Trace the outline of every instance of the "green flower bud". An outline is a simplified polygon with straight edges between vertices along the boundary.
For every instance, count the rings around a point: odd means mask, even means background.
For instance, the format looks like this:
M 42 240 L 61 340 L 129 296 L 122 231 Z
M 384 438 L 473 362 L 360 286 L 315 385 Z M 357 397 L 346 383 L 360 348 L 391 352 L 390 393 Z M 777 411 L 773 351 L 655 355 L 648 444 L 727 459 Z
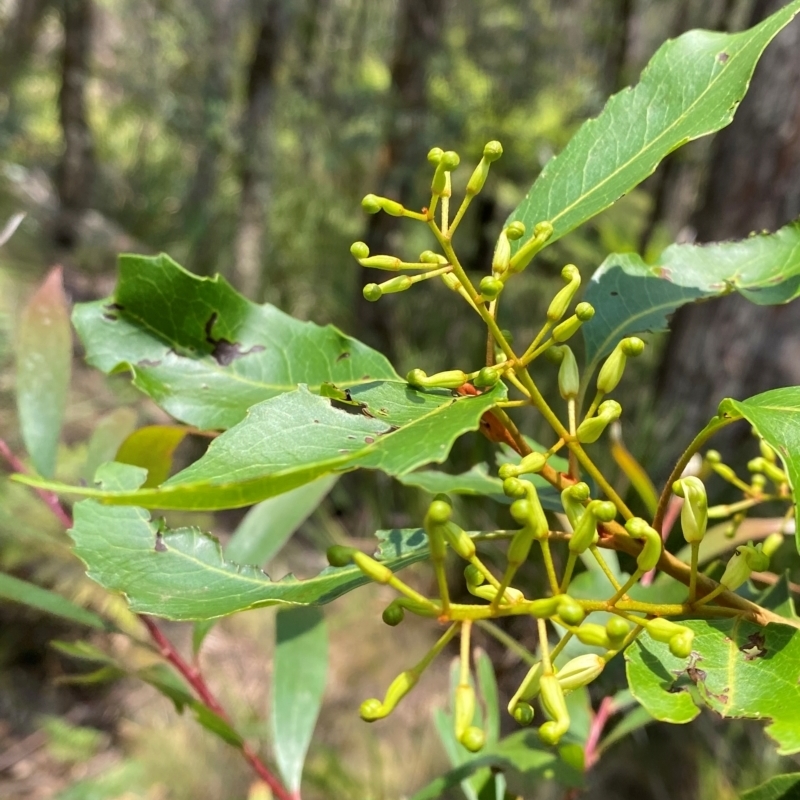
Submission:
M 607 427 L 613 422 L 619 419 L 622 410 L 620 404 L 613 400 L 607 400 L 600 404 L 595 416 L 584 420 L 578 427 L 576 434 L 578 441 L 585 444 L 596 442 Z
M 361 703 L 360 710 L 360 715 L 363 720 L 367 722 L 373 722 L 386 716 L 388 712 L 384 713 L 383 705 L 379 699 L 375 698 L 370 698 Z
M 390 215 L 399 217 L 404 215 L 406 210 L 402 204 L 387 198 L 379 198 L 381 209 L 386 213 Z
M 523 702 L 518 702 L 514 708 L 512 716 L 519 725 L 523 726 L 527 726 L 531 724 L 534 718 L 534 709 L 529 703 Z
M 386 717 L 391 713 L 400 701 L 416 684 L 419 676 L 412 670 L 407 670 L 396 677 L 387 690 L 383 703 L 374 698 L 366 700 L 361 704 L 360 715 L 365 721 L 370 722 Z
M 393 627 L 399 625 L 404 619 L 404 610 L 401 605 L 396 602 L 393 602 L 384 609 L 382 616 L 384 623 Z
M 762 457 L 758 457 L 748 462 L 748 470 L 755 473 L 764 473 L 775 485 L 780 485 L 787 482 L 787 478 L 786 474 L 781 468 Z
M 505 229 L 508 239 L 512 241 L 518 240 L 524 236 L 526 228 L 524 224 L 520 221 L 514 221 Z
M 471 175 L 466 187 L 466 194 L 469 196 L 475 196 L 481 191 L 489 174 L 490 162 L 482 158 Z
M 553 233 L 553 225 L 549 222 L 539 222 L 534 227 L 534 235 L 524 244 L 519 249 L 512 260 L 511 266 L 511 271 L 516 273 L 525 269 L 534 257 L 545 245 Z
M 731 467 L 720 462 L 709 462 L 713 471 L 725 480 L 729 482 L 735 483 L 737 478 L 735 471 Z
M 505 479 L 511 477 L 517 477 L 522 474 L 539 473 L 547 461 L 546 454 L 535 452 L 523 457 L 518 465 L 508 463 L 501 466 L 498 472 L 500 478 Z
M 634 357 L 639 355 L 644 347 L 644 342 L 637 337 L 629 337 L 620 341 L 606 360 L 599 373 L 597 381 L 597 391 L 603 393 L 609 393 L 617 387 L 621 379 L 629 356 Z
M 575 399 L 579 393 L 580 377 L 577 362 L 573 353 L 570 347 L 565 344 L 557 348 L 549 348 L 560 350 L 562 354 L 558 376 L 558 382 L 559 392 L 564 400 L 568 400 Z
M 326 556 L 329 564 L 334 567 L 342 567 L 349 566 L 352 562 L 352 557 L 355 550 L 352 548 L 339 545 L 334 545 L 327 549 Z
M 705 455 L 705 459 L 707 460 L 709 464 L 716 464 L 721 463 L 722 458 L 720 453 L 715 450 L 708 450 Z
M 546 619 L 555 615 L 558 611 L 561 603 L 565 596 L 563 594 L 550 597 L 542 598 L 532 601 L 529 606 L 529 612 L 533 617 Z
M 754 473 L 751 478 L 751 487 L 754 491 L 759 492 L 763 492 L 766 485 L 766 476 L 760 473 Z
M 430 504 L 427 512 L 427 516 L 431 523 L 441 525 L 450 521 L 452 514 L 452 504 L 447 496 L 443 494 L 438 494 Z
M 762 553 L 770 559 L 778 549 L 782 546 L 784 539 L 784 535 L 779 532 L 774 532 L 765 539 L 762 546 Z
M 681 520 L 684 538 L 689 543 L 700 542 L 705 534 L 708 520 L 708 507 L 706 490 L 704 484 L 697 476 L 688 476 L 675 481 L 672 487 L 674 494 L 684 498 L 684 503 L 681 509 Z
M 769 462 L 774 464 L 777 463 L 777 455 L 775 451 L 764 439 L 759 436 L 759 447 L 762 457 L 766 459 Z
M 375 302 L 381 298 L 382 294 L 382 289 L 377 283 L 369 283 L 363 287 L 362 293 L 365 299 L 371 302 Z
M 444 284 L 452 291 L 458 292 L 461 288 L 461 284 L 457 277 L 451 273 L 444 273 L 441 277 Z
M 687 630 L 672 637 L 669 641 L 669 649 L 673 656 L 680 658 L 688 658 L 692 652 L 692 646 L 694 635 L 694 631 Z
M 635 539 L 643 540 L 644 545 L 637 558 L 637 566 L 643 573 L 654 569 L 660 559 L 663 545 L 660 534 L 654 529 L 642 518 L 635 517 L 625 522 L 625 527 L 630 536 Z
M 609 638 L 613 645 L 613 649 L 617 649 L 631 630 L 630 624 L 625 620 L 617 616 L 612 616 L 606 624 L 606 631 Z
M 485 276 L 480 282 L 480 291 L 483 297 L 488 300 L 493 300 L 501 293 L 504 287 L 504 283 L 496 277 L 490 276 Z
M 599 522 L 610 522 L 616 515 L 616 507 L 610 501 L 591 500 L 578 520 L 568 545 L 570 552 L 578 554 L 582 553 L 592 545 L 597 539 L 597 527 Z
M 558 615 L 565 624 L 574 626 L 579 625 L 585 617 L 585 613 L 582 606 L 572 598 L 567 596 L 563 596 L 558 605 Z
M 564 489 L 561 493 L 561 502 L 571 526 L 574 532 L 580 518 L 584 512 L 584 502 L 588 500 L 590 493 L 589 487 L 585 482 L 580 482 Z
M 546 744 L 556 746 L 560 740 L 569 730 L 569 718 L 560 723 L 553 721 L 545 722 L 539 729 L 539 738 Z
M 552 332 L 552 336 L 555 341 L 560 343 L 566 341 L 574 335 L 580 328 L 583 323 L 591 319 L 594 314 L 594 309 L 589 303 L 579 303 L 575 310 L 575 314 L 556 326 Z
M 445 388 L 454 389 L 460 387 L 468 380 L 468 376 L 463 371 L 457 370 L 445 371 L 428 376 L 422 370 L 416 369 L 409 372 L 406 377 L 408 383 L 418 388 Z
M 503 153 L 503 149 L 501 143 L 493 139 L 484 146 L 483 154 L 483 158 L 491 163 L 499 159 Z
M 362 199 L 361 204 L 364 211 L 369 214 L 377 214 L 381 209 L 381 205 L 377 196 L 373 194 L 368 194 Z
M 446 257 L 431 250 L 426 250 L 421 253 L 418 260 L 423 263 L 440 264 L 447 264 L 448 262 Z
M 468 586 L 474 587 L 478 587 L 484 584 L 485 580 L 485 577 L 481 570 L 473 564 L 469 564 L 464 571 L 465 580 Z
M 506 496 L 515 498 L 524 497 L 526 493 L 525 484 L 523 481 L 517 478 L 506 478 L 503 482 L 503 491 Z
M 435 165 L 438 165 L 444 152 L 440 147 L 434 147 L 428 152 L 427 157 L 428 162 Z
M 538 696 L 540 689 L 540 678 L 542 670 L 542 664 L 540 660 L 530 668 L 518 690 L 514 697 L 521 700 L 526 701 L 532 700 Z
M 515 549 L 515 543 L 518 538 L 522 539 L 526 536 L 539 540 L 547 537 L 549 531 L 547 520 L 536 490 L 532 483 L 525 481 L 524 486 L 527 498 L 515 500 L 511 505 L 510 511 L 515 520 L 528 530 L 518 532 L 510 543 L 507 555 L 509 561 L 517 561 L 511 556 Z M 524 561 L 527 557 L 527 553 L 520 561 Z
M 509 239 L 504 229 L 498 238 L 494 252 L 491 266 L 493 274 L 498 275 L 504 274 L 508 269 L 511 253 L 511 248 Z
M 605 649 L 613 649 L 612 644 L 608 636 L 605 626 L 593 623 L 583 623 L 575 632 L 575 636 L 584 644 Z
M 651 638 L 658 642 L 669 643 L 672 638 L 677 635 L 685 635 L 687 632 L 692 633 L 690 629 L 662 617 L 657 617 L 653 619 L 642 622 Z
M 454 151 L 445 151 L 442 155 L 440 163 L 446 170 L 451 171 L 457 168 L 460 162 L 460 156 Z
M 368 247 L 365 242 L 358 241 L 351 244 L 350 250 L 351 254 L 358 260 L 360 260 L 368 257 L 370 252 Z
M 475 726 L 470 726 L 459 740 L 462 745 L 469 751 L 474 753 L 479 751 L 485 746 L 486 740 L 486 735 L 483 730 Z
M 558 322 L 563 317 L 579 288 L 581 283 L 581 277 L 578 268 L 573 265 L 567 265 L 562 269 L 561 276 L 568 284 L 558 292 L 550 303 L 547 313 L 547 319 L 552 323 Z
M 464 530 L 454 523 L 448 522 L 442 526 L 442 530 L 447 540 L 454 552 L 463 559 L 468 560 L 474 557 L 476 551 L 476 547 L 474 542 Z
M 453 151 L 446 151 L 441 153 L 433 177 L 431 187 L 432 194 L 436 196 L 441 196 L 445 193 L 447 186 L 447 181 L 446 174 L 450 172 L 457 167 L 460 162 L 458 154 Z
M 476 597 L 492 602 L 495 600 L 498 591 L 496 587 L 486 584 L 478 586 L 472 586 L 468 584 L 467 587 L 469 593 Z M 513 605 L 522 602 L 525 598 L 522 592 L 512 587 L 508 587 L 504 590 L 503 601 L 508 604 Z
M 501 375 L 504 370 L 492 367 L 483 367 L 473 381 L 476 388 L 490 388 L 498 383 Z
M 540 677 L 540 695 L 542 706 L 547 715 L 551 718 L 551 722 L 546 723 L 539 729 L 540 737 L 548 743 L 555 744 L 569 730 L 570 720 L 562 688 L 554 674 L 545 674 Z
M 476 698 L 474 688 L 468 684 L 460 684 L 455 688 L 454 709 L 454 730 L 456 738 L 460 740 L 463 736 L 467 728 L 471 726 L 474 717 L 476 705 Z
M 568 661 L 556 674 L 556 679 L 565 694 L 588 685 L 596 679 L 602 672 L 606 663 L 601 657 L 595 654 L 585 654 Z
M 366 576 L 377 583 L 386 584 L 390 581 L 393 575 L 392 571 L 387 567 L 366 554 L 356 550 L 352 555 L 352 560 Z
M 399 270 L 403 262 L 397 257 L 386 255 L 378 255 L 361 258 L 360 262 L 364 267 L 395 271 Z M 406 278 L 409 276 L 401 276 Z
M 401 275 L 379 284 L 382 293 L 385 294 L 396 293 L 408 290 L 414 284 L 408 275 Z
M 753 571 L 763 571 L 769 567 L 769 558 L 763 551 L 763 544 L 760 543 L 754 547 L 751 541 L 748 545 L 737 546 L 733 555 L 726 566 L 725 572 L 719 582 L 728 589 L 732 591 L 738 588 L 748 579 Z

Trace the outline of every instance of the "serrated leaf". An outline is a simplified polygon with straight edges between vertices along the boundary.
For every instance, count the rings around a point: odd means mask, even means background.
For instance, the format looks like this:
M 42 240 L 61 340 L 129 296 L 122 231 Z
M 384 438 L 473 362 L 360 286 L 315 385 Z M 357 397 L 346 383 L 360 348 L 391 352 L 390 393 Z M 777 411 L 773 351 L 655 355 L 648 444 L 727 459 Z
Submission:
M 152 257 L 124 255 L 119 258 L 119 281 L 113 298 L 76 306 L 72 320 L 86 349 L 88 362 L 106 373 L 129 369 L 135 385 L 175 418 L 203 429 L 226 429 L 241 421 L 249 407 L 280 394 L 294 390 L 299 382 L 314 387 L 329 381 L 344 389 L 371 380 L 397 380 L 397 374 L 384 356 L 334 328 L 296 320 L 270 305 L 256 305 L 237 293 L 222 277 L 203 278 L 190 274 L 166 255 Z
M 722 400 L 718 412 L 724 416 L 745 418 L 757 432 L 777 453 L 784 465 L 790 485 L 794 491 L 800 484 L 800 387 L 788 387 L 768 391 L 742 401 L 731 399 Z M 798 551 L 800 551 L 800 507 L 795 504 L 795 532 Z
M 647 265 L 637 253 L 610 254 L 592 277 L 584 299 L 595 307 L 595 316 L 581 327 L 586 347 L 587 374 L 591 375 L 598 363 L 623 337 L 642 332 L 667 331 L 669 315 L 687 302 L 737 291 L 753 303 L 764 305 L 786 303 L 800 295 L 800 224 L 792 223 L 771 234 L 761 234 L 739 241 L 701 245 L 675 244 L 665 249 L 654 265 Z
M 640 82 L 634 89 L 626 89 L 610 98 L 601 114 L 583 125 L 561 154 L 550 160 L 511 219 L 523 221 L 530 231 L 537 222 L 549 220 L 554 228 L 551 243 L 608 207 L 650 175 L 665 156 L 687 142 L 718 130 L 731 122 L 737 105 L 744 95 L 757 62 L 768 43 L 800 11 L 800 0 L 795 0 L 751 29 L 734 34 L 694 30 L 668 41 L 659 48 L 642 74 Z
M 0 598 L 25 605 L 68 620 L 99 629 L 105 629 L 105 624 L 99 616 L 88 610 L 76 605 L 61 595 L 10 575 L 0 572 Z
M 191 431 L 185 427 L 162 425 L 152 425 L 133 431 L 122 443 L 114 459 L 120 463 L 141 467 L 147 470 L 147 478 L 142 487 L 149 488 L 158 486 L 168 479 L 172 467 L 174 451 Z
M 328 568 L 315 577 L 300 581 L 291 575 L 275 582 L 256 566 L 241 566 L 224 559 L 219 543 L 215 538 L 195 528 L 166 529 L 162 524 L 152 521 L 148 512 L 142 508 L 109 506 L 84 500 L 74 507 L 75 522 L 70 534 L 75 543 L 75 552 L 86 565 L 88 576 L 107 589 L 125 594 L 133 611 L 178 620 L 201 620 L 223 616 L 251 608 L 275 605 L 322 605 L 369 582 L 358 567 Z M 399 550 L 402 555 L 385 559 L 386 565 L 396 571 L 427 557 L 427 546 L 408 547 L 405 541 L 420 537 L 415 529 L 407 532 L 381 531 L 389 543 L 384 551 Z
M 377 382 L 352 388 L 351 395 L 360 407 L 346 410 L 337 401 L 320 397 L 303 388 L 279 396 L 250 408 L 244 421 L 215 439 L 202 458 L 157 488 L 115 492 L 46 482 L 31 476 L 15 475 L 17 481 L 64 493 L 100 498 L 104 503 L 136 505 L 147 508 L 213 510 L 250 505 L 327 475 L 359 468 L 378 469 L 395 476 L 407 473 L 426 463 L 444 461 L 454 441 L 465 432 L 478 428 L 481 415 L 505 397 L 505 387 L 499 383 L 492 391 L 474 397 L 459 397 L 446 390 L 418 391 L 401 382 Z
M 55 267 L 22 311 L 17 335 L 16 348 L 17 365 L 16 390 L 17 407 L 22 437 L 35 469 L 43 476 L 51 478 L 55 470 L 57 451 L 68 396 L 72 354 L 72 338 L 66 297 L 64 293 L 61 267 Z
M 740 796 L 740 800 L 798 800 L 800 796 L 800 773 L 792 773 L 775 776 L 759 786 L 745 792 Z
M 304 762 L 319 712 L 326 683 L 328 660 L 328 640 L 324 617 L 321 610 L 309 607 L 283 610 L 277 614 L 271 714 L 272 742 L 278 768 L 286 786 L 292 792 L 299 793 Z
M 785 754 L 800 752 L 800 629 L 772 623 L 763 628 L 743 620 L 732 620 L 691 620 L 680 623 L 695 631 L 693 655 L 687 659 L 676 658 L 669 651 L 668 645 L 656 642 L 646 635 L 640 636 L 625 652 L 627 677 L 632 694 L 656 719 L 679 723 L 688 722 L 699 713 L 698 702 L 706 705 L 724 717 L 770 720 L 765 732 L 778 743 L 778 753 Z

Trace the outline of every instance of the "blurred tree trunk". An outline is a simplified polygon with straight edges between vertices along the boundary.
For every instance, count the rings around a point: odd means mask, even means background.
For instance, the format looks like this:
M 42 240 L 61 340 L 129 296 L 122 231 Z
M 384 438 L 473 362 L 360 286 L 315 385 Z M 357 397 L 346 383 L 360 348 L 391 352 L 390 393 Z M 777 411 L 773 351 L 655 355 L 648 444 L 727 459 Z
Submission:
M 5 26 L 0 39 L 0 95 L 9 92 L 16 78 L 26 63 L 35 41 L 40 20 L 52 0 L 18 0 L 13 15 Z
M 70 250 L 77 242 L 79 222 L 88 206 L 95 172 L 93 138 L 87 119 L 85 91 L 88 78 L 92 39 L 93 9 L 92 0 L 62 0 L 64 39 L 62 58 L 62 83 L 59 95 L 59 111 L 64 147 L 56 174 L 56 188 L 60 205 L 54 227 L 54 238 L 57 245 Z
M 252 299 L 258 299 L 261 291 L 267 210 L 269 201 L 272 152 L 270 145 L 270 117 L 274 102 L 276 66 L 280 57 L 281 46 L 286 37 L 288 10 L 285 0 L 265 0 L 260 3 L 259 28 L 254 54 L 250 67 L 247 88 L 247 104 L 242 121 L 241 185 L 239 216 L 236 235 L 233 282 L 244 295 Z
M 391 86 L 384 141 L 379 157 L 380 163 L 378 174 L 369 191 L 411 205 L 414 201 L 412 190 L 415 178 L 427 166 L 425 157 L 433 142 L 426 141 L 426 121 L 428 113 L 427 78 L 432 59 L 439 49 L 442 37 L 446 3 L 427 0 L 399 0 L 397 11 L 397 29 L 391 67 Z M 385 301 L 373 304 L 364 300 L 360 288 L 356 302 L 356 313 L 361 337 L 372 346 L 380 349 L 391 358 L 393 354 L 390 305 Z M 380 213 L 369 218 L 365 240 L 373 254 L 392 252 L 392 238 L 398 227 L 399 219 Z M 377 280 L 370 270 L 362 270 L 362 285 Z
M 762 58 L 749 91 L 732 124 L 718 135 L 713 147 L 713 156 L 704 202 L 695 215 L 696 236 L 701 242 L 744 237 L 754 230 L 774 230 L 800 215 L 800 25 L 796 21 L 778 36 Z M 662 366 L 660 397 L 663 410 L 678 410 L 676 445 L 683 444 L 709 419 L 724 396 L 742 398 L 777 386 L 800 384 L 800 303 L 774 307 L 759 307 L 735 295 L 683 308 L 675 316 L 672 333 Z M 752 25 L 784 5 L 783 0 L 757 0 Z
M 203 0 L 208 27 L 208 36 L 202 50 L 206 51 L 203 97 L 203 141 L 192 181 L 183 204 L 185 225 L 190 241 L 188 266 L 198 274 L 210 274 L 216 269 L 219 258 L 218 228 L 215 224 L 215 204 L 223 157 L 230 134 L 227 118 L 227 110 L 231 103 L 236 38 L 241 0 Z

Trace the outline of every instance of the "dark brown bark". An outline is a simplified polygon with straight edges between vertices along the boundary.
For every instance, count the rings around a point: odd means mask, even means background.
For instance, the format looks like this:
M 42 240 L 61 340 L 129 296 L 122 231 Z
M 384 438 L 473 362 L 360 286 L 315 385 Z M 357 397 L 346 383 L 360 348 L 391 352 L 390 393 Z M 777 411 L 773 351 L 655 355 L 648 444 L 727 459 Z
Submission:
M 14 13 L 4 28 L 0 37 L 0 93 L 8 92 L 24 66 L 33 47 L 38 31 L 38 26 L 44 12 L 53 0 L 18 0 Z
M 391 65 L 391 90 L 384 143 L 380 156 L 380 170 L 370 191 L 412 205 L 414 178 L 426 167 L 425 155 L 434 143 L 427 140 L 426 133 L 428 110 L 427 79 L 432 61 L 441 43 L 446 4 L 440 0 L 399 0 L 397 12 L 397 31 Z M 385 303 L 370 303 L 364 300 L 359 289 L 356 310 L 360 335 L 366 342 L 392 356 L 392 347 L 390 306 Z M 370 217 L 365 239 L 373 254 L 392 252 L 392 239 L 398 227 L 398 218 L 380 213 Z M 363 284 L 375 281 L 375 276 L 364 270 L 362 274 Z
M 62 83 L 59 95 L 59 113 L 64 145 L 56 176 L 56 186 L 60 206 L 54 228 L 54 238 L 58 246 L 70 249 L 77 243 L 79 221 L 89 204 L 95 171 L 93 138 L 87 119 L 85 91 L 88 80 L 92 38 L 93 8 L 92 0 L 62 0 L 64 43 L 62 55 Z
M 279 61 L 282 43 L 285 39 L 288 11 L 284 0 L 266 0 L 260 4 L 259 30 L 248 78 L 247 103 L 242 122 L 241 188 L 240 205 L 235 247 L 234 283 L 244 295 L 257 300 L 261 291 L 267 208 L 270 194 L 271 154 L 269 143 L 270 117 L 274 101 L 276 67 Z
M 796 21 L 780 34 L 763 56 L 749 91 L 733 123 L 716 138 L 705 199 L 694 220 L 699 242 L 746 237 L 752 230 L 774 230 L 800 215 L 800 25 Z M 778 386 L 800 384 L 800 303 L 773 307 L 756 306 L 735 295 L 681 309 L 675 317 L 672 335 L 664 359 L 661 380 L 662 407 L 679 417 L 677 441 L 684 443 L 714 413 L 720 400 L 727 396 L 742 398 Z M 758 0 L 753 13 L 753 24 L 784 5 L 783 0 Z

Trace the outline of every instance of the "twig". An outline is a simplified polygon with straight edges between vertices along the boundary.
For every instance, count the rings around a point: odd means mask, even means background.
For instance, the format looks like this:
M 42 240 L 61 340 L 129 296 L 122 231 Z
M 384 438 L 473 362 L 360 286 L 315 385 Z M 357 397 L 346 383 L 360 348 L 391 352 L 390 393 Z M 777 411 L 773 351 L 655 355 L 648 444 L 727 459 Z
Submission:
M 192 688 L 202 703 L 215 714 L 227 723 L 231 724 L 230 717 L 210 689 L 198 668 L 186 662 L 178 652 L 173 644 L 160 629 L 152 618 L 139 614 L 139 618 L 145 626 L 163 658 L 171 664 Z M 299 792 L 291 792 L 284 787 L 279 780 L 260 758 L 250 745 L 245 742 L 242 746 L 242 752 L 245 758 L 259 778 L 267 784 L 277 800 L 301 800 Z M 73 523 L 71 516 L 61 505 L 56 495 L 44 490 L 34 489 L 39 496 L 66 529 L 71 528 Z M 0 453 L 14 472 L 25 473 L 26 468 L 10 449 L 5 441 L 0 438 Z
M 585 746 L 584 764 L 587 771 L 596 763 L 599 758 L 599 752 L 598 747 L 602 733 L 609 719 L 615 712 L 614 702 L 612 697 L 605 697 L 601 702 L 596 713 L 594 715 L 591 722 Z

